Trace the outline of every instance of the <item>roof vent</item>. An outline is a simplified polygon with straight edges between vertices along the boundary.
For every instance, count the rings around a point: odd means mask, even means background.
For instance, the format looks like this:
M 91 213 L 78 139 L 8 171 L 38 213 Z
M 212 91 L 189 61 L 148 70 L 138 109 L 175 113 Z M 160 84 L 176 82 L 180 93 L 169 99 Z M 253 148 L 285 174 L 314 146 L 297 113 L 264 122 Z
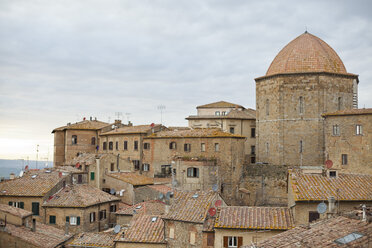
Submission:
M 141 209 L 142 206 L 140 205 L 135 208 L 137 209 Z
M 33 179 L 37 177 L 37 175 L 32 175 L 31 178 L 33 178 Z
M 157 218 L 158 217 L 152 217 L 151 221 L 154 222 L 156 222 Z
M 196 193 L 192 196 L 194 199 L 198 198 L 199 195 Z
M 51 171 L 50 170 L 46 170 L 45 173 L 51 173 Z

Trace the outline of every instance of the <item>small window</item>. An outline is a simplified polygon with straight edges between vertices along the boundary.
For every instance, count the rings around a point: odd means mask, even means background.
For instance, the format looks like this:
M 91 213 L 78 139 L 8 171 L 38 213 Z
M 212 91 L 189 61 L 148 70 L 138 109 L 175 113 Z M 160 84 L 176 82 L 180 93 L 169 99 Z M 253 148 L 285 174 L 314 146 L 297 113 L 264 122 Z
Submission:
M 109 150 L 113 150 L 113 142 L 109 142 Z
M 356 126 L 356 135 L 362 135 L 362 125 L 358 124 Z
M 205 149 L 205 143 L 201 143 L 201 152 L 205 152 L 206 147 Z
M 269 116 L 269 99 L 267 99 L 266 102 L 266 115 Z
M 128 141 L 124 141 L 123 147 L 125 147 L 122 149 L 127 150 L 128 150 Z
M 176 142 L 171 142 L 169 145 L 169 149 L 176 149 Z
M 143 165 L 143 171 L 149 171 L 150 169 L 150 165 L 146 163 L 144 164 Z
M 110 212 L 116 212 L 116 205 L 110 205 Z
M 72 135 L 72 143 L 73 145 L 77 144 L 77 136 L 76 135 Z
M 134 150 L 138 150 L 138 141 L 134 141 Z
M 99 219 L 102 220 L 106 219 L 106 210 L 101 210 L 99 213 Z
M 251 138 L 255 138 L 256 134 L 255 136 L 255 128 L 251 128 Z
M 51 216 L 53 215 L 49 216 L 49 224 L 56 224 L 56 216 Z
M 255 146 L 251 146 L 251 155 L 255 155 Z
M 115 168 L 114 163 L 111 163 L 110 166 L 110 171 L 114 171 L 115 170 L 114 166 Z
M 96 173 L 92 172 L 90 174 L 90 180 L 93 180 L 91 181 L 95 180 L 95 174 Z
M 141 169 L 140 168 L 140 161 L 138 160 L 133 160 L 134 169 L 137 170 Z
M 144 143 L 144 149 L 146 150 L 150 149 L 150 143 Z
M 91 145 L 96 145 L 96 139 L 97 138 L 93 137 L 91 139 Z
M 96 213 L 95 212 L 91 212 L 90 215 L 90 223 L 97 221 L 96 220 Z
M 222 111 L 222 116 L 226 116 L 226 111 Z
M 83 179 L 81 174 L 79 174 L 78 177 L 78 184 L 82 184 Z
M 342 154 L 342 165 L 347 165 L 348 162 L 348 158 L 347 154 Z
M 237 237 L 228 237 L 228 246 L 229 248 L 238 247 L 238 244 Z
M 119 150 L 119 146 L 118 141 L 116 141 L 115 146 L 116 150 Z
M 39 216 L 39 202 L 32 202 L 32 211 L 33 215 L 38 216 Z
M 186 144 L 188 143 L 184 144 L 184 151 L 186 152 L 190 152 L 191 150 L 191 144 Z
M 320 214 L 318 212 L 314 211 L 309 211 L 309 222 L 312 222 L 319 219 L 320 218 Z
M 214 233 L 207 233 L 207 246 L 214 246 Z
M 303 142 L 304 141 L 300 140 L 299 145 L 299 153 L 303 153 Z
M 191 231 L 190 234 L 190 244 L 193 245 L 195 244 L 196 240 L 196 233 L 193 231 Z
M 230 128 L 229 130 L 232 135 L 233 133 L 234 135 L 235 131 L 234 127 L 230 127 Z
M 338 125 L 333 125 L 333 135 L 335 136 L 339 136 L 340 134 L 340 129 Z
M 191 177 L 198 178 L 199 176 L 199 168 L 198 168 L 191 167 L 187 169 L 187 177 Z
M 257 157 L 253 156 L 249 159 L 251 160 L 251 164 L 255 164 L 256 162 L 256 158 Z
M 219 145 L 219 143 L 216 143 L 214 144 L 215 148 L 215 152 L 218 152 L 220 150 Z
M 342 98 L 340 97 L 338 97 L 338 104 L 337 102 L 338 106 L 337 104 L 337 110 L 341 110 L 342 106 Z
M 304 100 L 302 96 L 300 96 L 299 99 L 299 113 L 302 114 L 304 113 Z
M 70 225 L 77 225 L 77 217 L 74 216 L 70 216 L 69 220 L 70 218 Z
M 330 171 L 329 174 L 329 176 L 334 178 L 337 177 L 337 172 L 335 171 Z
M 107 142 L 103 142 L 103 150 L 107 150 Z
M 220 116 L 220 111 L 216 111 L 215 114 L 216 116 Z

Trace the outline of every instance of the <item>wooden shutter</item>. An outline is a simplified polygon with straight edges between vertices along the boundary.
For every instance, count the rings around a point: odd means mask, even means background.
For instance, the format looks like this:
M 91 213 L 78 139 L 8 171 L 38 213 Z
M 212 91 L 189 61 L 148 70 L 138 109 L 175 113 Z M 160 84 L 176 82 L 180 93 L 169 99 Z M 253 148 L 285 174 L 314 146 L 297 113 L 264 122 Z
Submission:
M 20 202 L 20 208 L 23 209 L 24 209 L 24 202 Z
M 9 201 L 8 205 L 11 206 L 13 206 L 13 202 Z
M 238 248 L 240 248 L 242 246 L 243 242 L 243 237 L 237 237 L 238 241 Z
M 228 238 L 229 237 L 225 236 L 223 238 L 223 247 L 228 247 Z
M 77 217 L 77 225 L 80 225 L 80 217 Z
M 214 233 L 207 233 L 207 246 L 214 246 Z
M 66 222 L 69 223 L 69 216 L 66 216 Z

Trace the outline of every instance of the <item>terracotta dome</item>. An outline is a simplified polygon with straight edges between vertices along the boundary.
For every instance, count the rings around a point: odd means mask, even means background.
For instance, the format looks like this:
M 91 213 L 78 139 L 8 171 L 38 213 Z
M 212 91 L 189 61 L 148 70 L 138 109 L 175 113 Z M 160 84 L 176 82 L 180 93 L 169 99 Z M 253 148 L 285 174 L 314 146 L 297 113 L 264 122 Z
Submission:
M 266 74 L 268 76 L 276 74 L 289 73 L 314 72 L 325 72 L 347 74 L 346 69 L 342 61 L 334 50 L 325 42 L 319 38 L 307 32 L 299 36 L 288 44 L 280 51 L 271 64 Z

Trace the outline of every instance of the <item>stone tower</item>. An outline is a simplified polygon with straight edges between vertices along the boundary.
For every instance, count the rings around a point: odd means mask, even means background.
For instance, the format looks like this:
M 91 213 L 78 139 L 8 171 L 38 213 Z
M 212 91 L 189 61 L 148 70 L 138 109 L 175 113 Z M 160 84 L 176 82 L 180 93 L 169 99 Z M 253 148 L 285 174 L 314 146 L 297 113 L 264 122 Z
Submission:
M 265 76 L 256 78 L 257 138 L 257 161 L 273 164 L 293 166 L 300 165 L 307 165 L 316 166 L 324 163 L 324 121 L 320 114 L 345 109 L 357 108 L 357 92 L 358 76 L 347 72 L 343 63 L 335 51 L 325 42 L 312 34 L 305 32 L 287 45 L 280 51 L 271 64 Z

